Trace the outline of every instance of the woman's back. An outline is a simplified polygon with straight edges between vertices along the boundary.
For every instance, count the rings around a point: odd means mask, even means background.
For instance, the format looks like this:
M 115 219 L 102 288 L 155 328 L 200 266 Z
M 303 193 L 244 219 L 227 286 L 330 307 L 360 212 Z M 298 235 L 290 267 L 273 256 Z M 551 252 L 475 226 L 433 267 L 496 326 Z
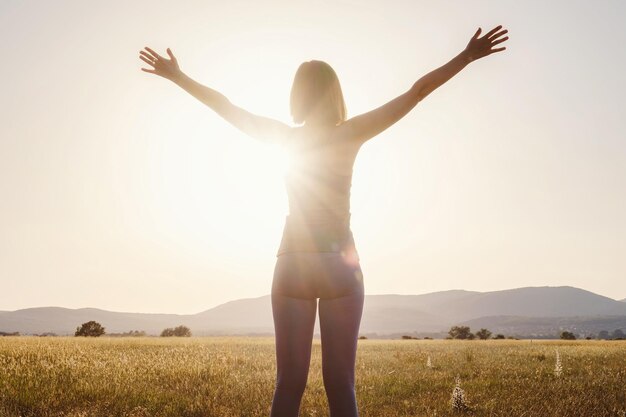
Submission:
M 289 205 L 289 214 L 279 254 L 288 251 L 305 251 L 340 252 L 351 239 L 350 226 L 350 194 L 353 166 L 359 146 L 354 142 L 341 137 L 339 128 L 320 130 L 297 128 L 285 146 L 289 156 L 289 164 L 285 177 L 285 184 Z

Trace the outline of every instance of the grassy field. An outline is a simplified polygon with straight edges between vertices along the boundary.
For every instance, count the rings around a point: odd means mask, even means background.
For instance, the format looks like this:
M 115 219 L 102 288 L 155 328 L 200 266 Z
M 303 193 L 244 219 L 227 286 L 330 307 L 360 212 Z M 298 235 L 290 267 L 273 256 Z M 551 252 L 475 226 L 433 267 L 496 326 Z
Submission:
M 268 416 L 274 385 L 275 371 L 273 338 L 74 338 L 2 337 L 0 341 L 0 416 L 224 416 Z M 492 340 L 486 341 L 360 340 L 357 361 L 357 397 L 362 417 L 471 415 L 476 416 L 626 416 L 626 342 L 582 341 L 534 341 Z M 321 373 L 321 353 L 319 341 L 315 339 L 308 385 L 303 398 L 301 416 L 328 416 Z M 451 408 L 451 397 L 458 375 L 468 409 L 456 411 Z M 556 351 L 560 356 L 562 371 L 560 376 L 555 375 Z

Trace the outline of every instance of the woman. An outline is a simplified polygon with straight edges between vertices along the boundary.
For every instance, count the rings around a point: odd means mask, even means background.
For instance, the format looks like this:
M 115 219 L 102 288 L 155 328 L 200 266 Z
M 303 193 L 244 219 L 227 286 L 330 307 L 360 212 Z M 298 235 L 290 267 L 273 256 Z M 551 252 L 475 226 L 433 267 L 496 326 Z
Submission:
M 142 70 L 171 80 L 209 107 L 241 131 L 255 138 L 280 144 L 289 152 L 291 164 L 285 177 L 289 208 L 275 266 L 271 294 L 276 339 L 277 381 L 271 409 L 271 417 L 297 416 L 307 380 L 316 312 L 319 301 L 323 378 L 332 417 L 358 416 L 355 394 L 355 362 L 358 334 L 364 300 L 363 277 L 350 226 L 350 190 L 353 165 L 358 151 L 363 144 L 398 121 L 434 90 L 475 60 L 505 49 L 492 47 L 508 39 L 500 24 L 480 38 L 481 28 L 476 31 L 464 50 L 446 64 L 422 77 L 405 93 L 376 109 L 346 120 L 346 110 L 340 85 L 334 70 L 324 62 L 315 60 L 303 63 L 297 70 L 291 92 L 291 111 L 294 122 L 303 126 L 291 127 L 281 122 L 253 114 L 236 106 L 220 93 L 196 82 L 182 72 L 174 55 L 167 49 L 169 60 L 147 47 L 139 57 L 153 68 Z

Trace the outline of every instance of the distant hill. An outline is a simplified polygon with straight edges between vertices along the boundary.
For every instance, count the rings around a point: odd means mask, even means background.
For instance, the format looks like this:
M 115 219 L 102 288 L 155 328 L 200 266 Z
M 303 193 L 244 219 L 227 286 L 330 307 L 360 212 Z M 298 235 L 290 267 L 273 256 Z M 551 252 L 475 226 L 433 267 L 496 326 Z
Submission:
M 529 287 L 499 291 L 472 294 L 445 306 L 449 312 L 449 316 L 458 320 L 497 315 L 511 315 L 535 317 L 559 317 L 601 315 L 626 315 L 626 306 L 618 301 L 584 290 L 568 286 L 561 287 Z
M 536 337 L 555 336 L 562 330 L 570 330 L 580 335 L 584 335 L 604 330 L 626 329 L 626 302 L 614 300 L 582 289 L 567 286 L 557 287 L 530 287 L 488 292 L 453 290 L 417 295 L 366 295 L 360 333 L 376 336 L 395 335 L 403 333 L 444 335 L 451 325 L 462 324 L 468 325 L 474 330 L 484 327 L 496 332 L 511 335 Z M 182 324 L 190 327 L 194 335 L 243 334 L 273 334 L 273 326 L 270 295 L 255 298 L 235 300 L 196 314 L 186 315 L 114 312 L 93 308 L 70 309 L 58 307 L 44 307 L 0 312 L 0 332 L 11 332 L 18 331 L 23 334 L 37 334 L 52 332 L 61 335 L 72 334 L 81 323 L 91 320 L 99 321 L 106 329 L 107 333 L 120 333 L 132 330 L 143 330 L 152 335 L 159 335 L 162 329 Z M 319 333 L 319 323 L 315 331 Z
M 17 310 L 10 312 L 0 312 L 0 331 L 8 331 L 4 329 L 12 329 L 24 334 L 51 332 L 59 334 L 73 334 L 76 328 L 86 321 L 95 320 L 105 326 L 107 332 L 121 332 L 131 330 L 144 330 L 148 333 L 158 334 L 164 328 L 179 324 L 189 316 L 184 315 L 168 314 L 133 313 L 114 312 L 93 308 L 72 309 L 57 307 L 40 307 Z

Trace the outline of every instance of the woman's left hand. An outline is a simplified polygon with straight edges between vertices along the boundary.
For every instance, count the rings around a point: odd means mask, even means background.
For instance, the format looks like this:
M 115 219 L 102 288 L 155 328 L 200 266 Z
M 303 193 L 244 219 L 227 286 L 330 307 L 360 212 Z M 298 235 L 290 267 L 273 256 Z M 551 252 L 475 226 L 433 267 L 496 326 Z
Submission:
M 142 68 L 140 70 L 158 75 L 170 80 L 174 80 L 182 74 L 182 72 L 179 67 L 177 60 L 169 48 L 166 51 L 170 58 L 170 60 L 160 55 L 150 48 L 145 46 L 145 51 L 140 51 L 140 58 L 155 69 L 148 69 Z
M 464 52 L 465 52 L 469 60 L 472 61 L 489 55 L 495 52 L 503 51 L 507 47 L 502 47 L 494 49 L 490 49 L 496 45 L 507 40 L 509 36 L 499 39 L 502 35 L 506 34 L 508 30 L 498 31 L 502 28 L 501 24 L 490 31 L 481 38 L 477 38 L 481 32 L 481 28 L 479 27 L 475 34 L 470 40 Z

